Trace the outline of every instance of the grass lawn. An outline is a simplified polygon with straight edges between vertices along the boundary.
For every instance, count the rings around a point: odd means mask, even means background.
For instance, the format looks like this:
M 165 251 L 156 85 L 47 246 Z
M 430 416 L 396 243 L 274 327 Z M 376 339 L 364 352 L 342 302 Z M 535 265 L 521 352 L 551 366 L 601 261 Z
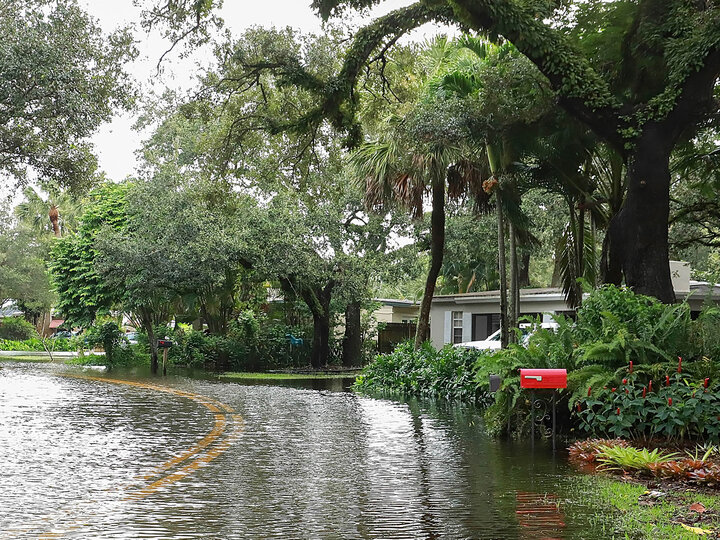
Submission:
M 17 356 L 4 356 L 0 357 L 0 362 L 4 361 L 17 362 L 47 363 L 51 362 L 49 356 L 40 356 L 36 355 L 30 356 L 25 356 L 19 355 Z M 58 361 L 63 359 L 56 359 L 56 363 L 62 363 Z
M 229 372 L 219 375 L 219 379 L 227 381 L 240 380 L 300 380 L 323 379 L 333 379 L 352 378 L 356 376 L 355 372 L 331 374 L 325 373 L 266 373 L 258 372 L 254 373 L 250 372 Z
M 579 490 L 592 498 L 596 511 L 596 518 L 599 525 L 607 528 L 608 538 L 649 539 L 696 539 L 703 536 L 717 539 L 720 530 L 720 491 L 713 493 L 709 490 L 697 491 L 691 487 L 680 485 L 659 485 L 659 487 L 648 487 L 643 484 L 619 480 L 601 475 L 578 476 Z

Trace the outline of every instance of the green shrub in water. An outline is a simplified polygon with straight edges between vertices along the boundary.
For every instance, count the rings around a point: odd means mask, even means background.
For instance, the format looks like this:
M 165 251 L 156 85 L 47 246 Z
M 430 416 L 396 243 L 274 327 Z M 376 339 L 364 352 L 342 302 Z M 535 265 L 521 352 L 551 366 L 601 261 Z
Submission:
M 477 352 L 450 346 L 446 346 L 438 352 L 428 341 L 418 350 L 414 350 L 412 341 L 399 344 L 392 353 L 377 356 L 374 362 L 365 367 L 360 376 L 356 379 L 355 388 L 362 391 L 370 391 L 387 390 L 410 395 L 422 395 L 432 397 L 450 399 L 460 399 L 477 403 L 487 402 L 488 394 L 481 389 L 476 380 L 473 367 L 477 359 Z

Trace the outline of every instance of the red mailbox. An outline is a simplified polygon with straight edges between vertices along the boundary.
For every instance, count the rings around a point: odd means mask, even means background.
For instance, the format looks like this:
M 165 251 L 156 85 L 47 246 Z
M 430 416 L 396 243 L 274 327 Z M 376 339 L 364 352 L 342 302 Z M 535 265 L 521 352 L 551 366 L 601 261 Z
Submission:
M 567 387 L 567 371 L 564 369 L 520 369 L 521 388 L 534 389 L 558 389 Z

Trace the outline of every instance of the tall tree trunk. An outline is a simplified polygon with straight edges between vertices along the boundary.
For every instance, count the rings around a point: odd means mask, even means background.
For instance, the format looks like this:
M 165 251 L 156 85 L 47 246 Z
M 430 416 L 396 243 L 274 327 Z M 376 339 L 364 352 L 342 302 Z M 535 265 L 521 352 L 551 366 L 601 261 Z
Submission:
M 437 280 L 442 266 L 445 238 L 445 183 L 444 178 L 434 180 L 432 187 L 431 245 L 431 258 L 430 267 L 426 281 L 424 293 L 421 304 L 415 338 L 414 347 L 417 351 L 429 335 L 429 320 L 431 304 Z
M 313 337 L 311 353 L 311 364 L 313 368 L 320 368 L 327 365 L 330 355 L 330 348 L 329 344 L 330 334 L 330 304 L 334 282 L 332 280 L 323 288 L 317 287 L 313 289 L 303 287 L 301 291 L 301 295 L 311 311 L 313 318 Z
M 530 285 L 529 267 L 530 263 L 531 255 L 529 251 L 524 251 L 522 255 L 520 263 L 520 268 L 518 272 L 518 287 L 529 287 Z
M 637 293 L 653 296 L 666 303 L 673 303 L 675 299 L 669 267 L 668 231 L 670 174 L 669 169 L 669 158 L 672 146 L 661 127 L 651 125 L 646 127 L 643 134 L 637 141 L 628 161 L 628 190 L 624 206 L 614 218 L 608 231 L 610 238 L 607 256 L 610 260 L 609 268 L 621 266 L 627 285 Z
M 348 367 L 361 365 L 362 361 L 362 346 L 361 323 L 361 306 L 359 301 L 352 301 L 346 306 L 345 315 L 345 334 L 343 340 L 343 366 Z
M 517 328 L 519 315 L 519 299 L 518 276 L 518 271 L 517 250 L 515 228 L 511 220 L 508 221 L 510 260 L 510 300 L 508 320 L 508 329 Z M 514 332 L 508 332 L 508 342 L 516 342 L 516 336 Z
M 143 325 L 149 342 L 151 358 L 151 373 L 154 375 L 158 373 L 158 368 L 159 364 L 158 359 L 157 339 L 154 333 L 154 327 L 152 317 L 142 315 Z
M 497 220 L 498 226 L 498 264 L 500 283 L 500 306 L 501 344 L 503 348 L 507 347 L 509 340 L 508 315 L 507 282 L 507 275 L 505 250 L 504 215 L 501 191 L 499 185 L 496 189 Z

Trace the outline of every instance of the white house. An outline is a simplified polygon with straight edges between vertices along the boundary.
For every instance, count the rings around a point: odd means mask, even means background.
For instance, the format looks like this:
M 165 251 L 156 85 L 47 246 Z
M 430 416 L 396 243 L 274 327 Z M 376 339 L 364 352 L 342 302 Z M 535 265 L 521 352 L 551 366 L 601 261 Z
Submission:
M 430 336 L 434 347 L 441 348 L 444 344 L 483 340 L 500 327 L 500 298 L 499 291 L 484 291 L 482 292 L 434 296 L 431 307 Z M 671 261 L 671 272 L 677 301 L 688 300 L 693 318 L 697 315 L 707 300 L 720 304 L 720 285 L 712 285 L 708 283 L 690 280 L 690 271 L 688 263 Z M 544 323 L 552 320 L 553 313 L 571 315 L 575 312 L 566 302 L 561 288 L 536 288 L 520 290 L 520 315 L 541 316 Z

